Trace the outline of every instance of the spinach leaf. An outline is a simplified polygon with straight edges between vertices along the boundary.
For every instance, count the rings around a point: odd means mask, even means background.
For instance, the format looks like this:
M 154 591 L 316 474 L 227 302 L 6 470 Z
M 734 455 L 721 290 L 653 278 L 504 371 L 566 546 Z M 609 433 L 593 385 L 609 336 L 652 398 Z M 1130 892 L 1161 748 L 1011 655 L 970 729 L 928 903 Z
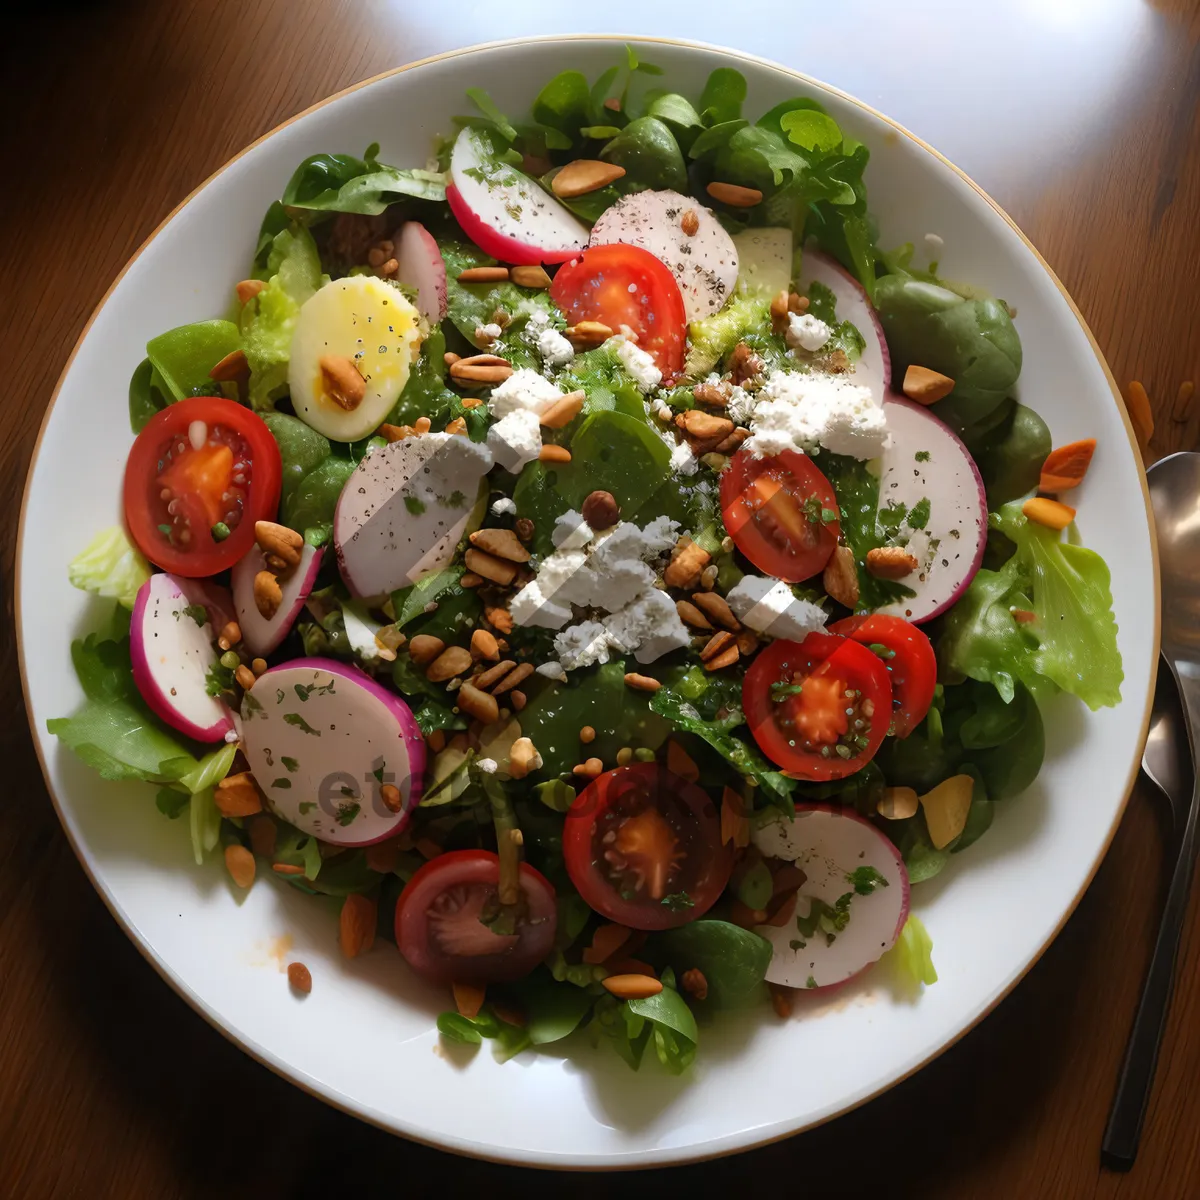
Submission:
M 368 147 L 361 159 L 345 154 L 316 154 L 304 160 L 296 170 L 283 191 L 282 203 L 286 208 L 377 215 L 402 196 L 435 201 L 444 201 L 447 180 L 444 174 L 421 169 L 399 169 L 378 162 L 379 145 L 375 143 Z
M 755 994 L 764 979 L 772 954 L 770 942 L 755 933 L 724 921 L 709 919 L 701 919 L 674 929 L 651 935 L 645 951 L 656 963 L 668 964 L 678 974 L 695 967 L 704 975 L 708 986 L 708 995 L 705 1004 L 717 1008 L 735 1007 Z
M 130 381 L 128 393 L 128 403 L 131 429 L 134 434 L 139 434 L 155 414 L 167 406 L 168 398 L 154 377 L 154 366 L 148 359 L 144 359 L 135 370 Z
M 665 986 L 659 994 L 643 999 L 626 1001 L 627 1008 L 634 1017 L 644 1019 L 651 1028 L 656 1053 L 662 1066 L 673 1074 L 681 1074 L 695 1059 L 698 1037 L 698 1031 L 692 1011 L 673 986 Z
M 679 145 L 669 126 L 656 117 L 648 115 L 633 120 L 603 147 L 599 158 L 625 168 L 627 174 L 620 182 L 620 192 L 648 189 L 663 189 L 685 192 L 689 189 L 687 171 Z
M 691 103 L 682 95 L 655 88 L 646 94 L 643 100 L 646 116 L 655 118 L 669 126 L 681 150 L 686 154 L 692 142 L 704 126 L 701 117 Z
M 549 315 L 557 315 L 557 311 L 547 292 L 524 289 L 510 282 L 466 284 L 459 282 L 458 276 L 466 269 L 477 266 L 494 265 L 495 261 L 468 243 L 446 236 L 439 243 L 447 274 L 447 316 L 463 337 L 475 345 L 475 330 L 493 321 L 498 310 L 508 314 L 509 320 L 503 344 L 505 356 L 517 366 L 537 366 L 530 349 L 516 338 L 532 313 L 540 310 Z M 519 353 L 525 360 L 515 356 Z
M 278 445 L 282 462 L 282 481 L 281 504 L 286 511 L 293 494 L 300 486 L 305 476 L 323 462 L 331 452 L 330 441 L 297 417 L 281 413 L 267 413 L 263 418 Z
M 303 476 L 284 497 L 281 504 L 282 523 L 303 534 L 310 545 L 321 546 L 329 540 L 338 499 L 356 464 L 351 460 L 331 453 Z
M 994 511 L 1007 502 L 1023 496 L 1037 487 L 1042 465 L 1052 449 L 1052 441 L 1049 429 L 1038 414 L 1024 405 L 1014 404 L 1010 413 L 999 427 L 990 430 L 979 446 L 968 443 L 985 484 L 989 508 Z
M 573 139 L 579 135 L 579 130 L 589 119 L 590 92 L 586 77 L 578 70 L 567 70 L 554 77 L 544 86 L 535 99 L 532 108 L 533 119 L 545 126 L 559 130 Z
M 393 593 L 392 597 L 396 628 L 402 628 L 411 621 L 424 614 L 427 606 L 436 601 L 444 592 L 458 584 L 465 569 L 460 565 L 456 565 L 425 575 L 414 584 Z
M 241 347 L 241 339 L 237 326 L 226 320 L 211 320 L 193 323 L 175 328 L 157 336 L 147 343 L 146 353 L 154 373 L 154 383 L 164 389 L 168 402 L 199 394 L 221 394 L 220 388 L 209 376 L 210 369 L 229 354 Z
M 734 68 L 720 67 L 711 72 L 702 92 L 700 100 L 700 113 L 704 123 L 710 127 L 738 119 L 741 115 L 741 108 L 747 94 L 747 85 L 744 76 Z
M 537 1046 L 560 1041 L 576 1030 L 593 1007 L 596 997 L 586 990 L 553 980 L 547 972 L 541 969 L 511 988 L 525 1018 L 525 1028 L 531 1044 Z

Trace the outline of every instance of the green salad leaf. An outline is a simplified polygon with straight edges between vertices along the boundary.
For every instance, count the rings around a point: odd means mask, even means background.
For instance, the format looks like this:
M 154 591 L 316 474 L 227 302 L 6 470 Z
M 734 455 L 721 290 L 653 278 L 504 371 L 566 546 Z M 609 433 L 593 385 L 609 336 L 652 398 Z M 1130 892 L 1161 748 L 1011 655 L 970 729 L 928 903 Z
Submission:
M 154 383 L 166 392 L 168 402 L 200 394 L 220 394 L 220 387 L 210 378 L 209 371 L 221 360 L 242 346 L 238 328 L 233 322 L 225 320 L 207 320 L 178 327 L 152 338 L 146 345 L 147 359 L 151 365 Z
M 402 196 L 439 202 L 445 199 L 447 179 L 444 173 L 422 169 L 400 169 L 378 162 L 379 145 L 373 142 L 361 159 L 347 154 L 316 154 L 304 160 L 296 170 L 283 191 L 282 204 L 292 209 L 377 215 Z
M 1052 449 L 1051 433 L 1042 418 L 1030 408 L 1014 402 L 998 424 L 981 436 L 978 443 L 968 435 L 967 442 L 985 483 L 989 508 L 994 511 L 1005 503 L 1026 495 L 1037 487 L 1043 463 Z
M 266 413 L 263 418 L 278 445 L 282 462 L 282 482 L 281 505 L 284 510 L 288 509 L 293 495 L 300 487 L 304 478 L 330 456 L 332 447 L 328 439 L 297 417 L 281 413 Z M 297 531 L 303 533 L 301 526 Z
M 68 567 L 68 579 L 73 586 L 96 595 L 115 599 L 125 608 L 132 609 L 138 591 L 149 578 L 151 572 L 149 564 L 144 557 L 131 543 L 122 526 L 116 525 L 97 533 L 86 548 L 72 559 Z
M 911 911 L 896 943 L 884 957 L 895 962 L 902 975 L 916 985 L 931 985 L 937 982 L 938 976 L 932 960 L 932 940 L 922 921 Z
M 670 966 L 680 976 L 684 970 L 697 968 L 704 976 L 709 989 L 705 1004 L 717 1008 L 736 1007 L 756 995 L 764 979 L 772 954 L 771 944 L 754 932 L 721 920 L 702 919 L 651 936 L 644 951 L 654 962 Z

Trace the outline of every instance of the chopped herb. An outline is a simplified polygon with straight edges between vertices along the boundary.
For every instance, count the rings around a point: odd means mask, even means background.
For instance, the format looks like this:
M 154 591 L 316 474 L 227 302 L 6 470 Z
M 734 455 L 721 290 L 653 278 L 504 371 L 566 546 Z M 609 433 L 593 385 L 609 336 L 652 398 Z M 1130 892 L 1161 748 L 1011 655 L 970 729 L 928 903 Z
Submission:
M 846 879 L 853 887 L 856 894 L 863 896 L 871 894 L 878 887 L 889 887 L 888 880 L 876 869 L 868 865 L 864 865 L 847 874 Z
M 284 789 L 290 789 L 291 785 L 291 781 L 285 777 L 281 777 L 274 780 L 271 785 L 273 788 Z
M 867 646 L 877 657 L 886 661 L 896 657 L 896 652 L 883 644 L 877 643 L 872 643 Z
M 805 948 L 807 943 L 798 939 L 794 939 L 789 942 L 789 948 L 795 952 Z
M 175 615 L 177 622 L 181 616 L 189 616 L 200 628 L 208 622 L 208 615 L 205 606 L 201 604 L 191 604 L 181 610 L 176 611 Z
M 783 701 L 787 696 L 800 694 L 803 690 L 804 684 L 789 683 L 781 681 L 771 684 L 771 697 L 774 702 L 779 703 Z
M 231 530 L 225 522 L 217 522 L 212 526 L 210 531 L 212 537 L 215 542 L 221 542 L 227 539 L 231 535 Z
M 916 452 L 915 456 L 915 460 L 919 462 L 926 462 L 930 461 L 930 452 L 926 450 Z
M 444 507 L 462 507 L 465 503 L 466 498 L 463 492 L 459 490 L 456 490 L 447 497 L 439 497 L 439 503 Z
M 294 758 L 282 755 L 280 760 L 283 766 L 290 772 L 295 772 L 299 766 L 298 761 Z
M 382 783 L 383 781 L 386 767 L 385 763 L 381 762 L 380 766 L 372 771 L 373 776 L 377 782 Z
M 170 542 L 172 539 L 172 526 L 168 524 L 161 524 L 157 526 L 157 531 L 163 534 Z
M 811 990 L 816 989 L 818 986 L 813 975 L 809 975 L 806 981 L 805 988 Z
M 878 522 L 885 530 L 898 530 L 908 514 L 908 510 L 905 504 L 897 502 L 889 502 L 887 507 L 878 512 Z
M 315 683 L 310 685 L 302 685 L 298 684 L 294 685 L 294 689 L 299 699 L 304 703 L 312 694 L 323 695 L 330 695 L 335 694 L 334 689 L 334 681 L 330 681 L 327 685 L 319 685 Z
M 306 801 L 299 804 L 298 809 L 300 815 L 306 815 L 316 808 L 316 802 L 310 801 Z
M 321 736 L 320 731 L 315 729 L 308 724 L 303 717 L 296 713 L 286 713 L 283 719 L 287 723 L 301 729 L 303 732 L 317 736 Z
M 360 813 L 361 807 L 359 803 L 355 802 L 350 804 L 340 806 L 338 810 L 335 818 L 339 824 L 345 827 L 350 825 Z
M 426 510 L 426 506 L 420 499 L 414 496 L 406 496 L 404 499 L 405 506 L 408 512 L 413 515 L 422 515 Z
M 179 818 L 188 806 L 190 798 L 187 794 L 169 787 L 165 787 L 159 790 L 156 799 L 156 806 L 161 813 L 173 820 Z
M 836 511 L 823 507 L 818 497 L 814 495 L 807 498 L 803 506 L 804 515 L 810 524 L 829 524 L 839 520 L 839 515 Z
M 684 911 L 694 907 L 694 901 L 683 891 L 665 895 L 661 901 L 663 906 L 674 912 Z
M 827 944 L 831 945 L 838 934 L 846 928 L 850 916 L 849 909 L 854 893 L 848 892 L 839 897 L 832 907 L 817 897 L 809 897 L 810 906 L 807 914 L 803 917 L 795 917 L 797 931 L 806 939 L 814 937 L 819 930 L 825 935 Z
M 233 672 L 218 662 L 212 666 L 206 674 L 205 690 L 208 695 L 216 697 L 225 692 L 233 690 L 234 682 Z
M 924 529 L 928 523 L 931 511 L 931 505 L 928 498 L 922 498 L 910 511 L 907 518 L 907 523 L 911 529 Z
M 265 713 L 262 704 L 253 696 L 249 693 L 245 693 L 243 696 L 241 712 L 244 719 L 248 720 L 258 713 Z
M 276 701 L 277 705 L 282 703 L 286 696 L 284 689 L 276 688 Z

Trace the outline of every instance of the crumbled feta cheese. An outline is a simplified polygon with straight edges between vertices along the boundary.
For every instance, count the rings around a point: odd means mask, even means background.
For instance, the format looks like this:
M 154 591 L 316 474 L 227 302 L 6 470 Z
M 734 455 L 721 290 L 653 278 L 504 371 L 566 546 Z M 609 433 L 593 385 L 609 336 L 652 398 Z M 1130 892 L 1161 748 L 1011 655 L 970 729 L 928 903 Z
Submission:
M 564 670 L 571 671 L 595 664 L 608 662 L 611 643 L 605 626 L 599 622 L 590 620 L 566 628 L 554 638 L 554 647 Z
M 638 663 L 650 663 L 667 653 L 687 646 L 690 642 L 690 633 L 679 618 L 674 602 L 668 594 L 652 586 L 634 601 L 605 619 L 604 624 L 613 645 L 625 652 L 633 651 Z
M 475 328 L 475 341 L 478 343 L 490 343 L 500 338 L 503 332 L 500 325 L 495 323 L 488 323 Z
M 919 572 L 927 571 L 937 544 L 926 530 L 916 530 L 909 535 L 905 544 L 905 549 L 917 559 Z
M 492 503 L 491 508 L 492 514 L 498 516 L 515 514 L 517 510 L 515 503 L 511 498 L 503 497 Z
M 544 327 L 537 336 L 536 347 L 545 364 L 550 367 L 561 367 L 572 361 L 575 353 L 571 342 L 559 331 L 552 327 Z
M 929 252 L 934 257 L 939 256 L 944 247 L 944 239 L 937 234 L 931 233 L 924 234 L 924 241 Z
M 494 417 L 501 418 L 515 411 L 529 411 L 539 415 L 552 403 L 559 399 L 562 393 L 556 384 L 529 368 L 522 368 L 514 373 L 492 390 L 489 402 L 489 410 Z
M 829 339 L 832 330 L 823 321 L 808 313 L 799 315 L 792 312 L 789 316 L 789 321 L 786 337 L 788 345 L 794 349 L 799 348 L 811 352 L 819 351 Z
M 617 351 L 618 358 L 638 388 L 645 393 L 651 392 L 661 383 L 662 373 L 650 354 L 626 338 L 619 343 Z
M 523 627 L 532 626 L 557 630 L 562 628 L 572 617 L 571 609 L 566 603 L 547 596 L 542 590 L 538 581 L 533 580 L 516 593 L 510 603 L 510 614 L 516 624 Z
M 801 641 L 810 633 L 824 628 L 828 616 L 818 605 L 796 598 L 787 584 L 781 581 L 756 575 L 746 575 L 727 593 L 726 600 L 737 617 L 751 629 L 779 639 Z
M 488 431 L 487 444 L 497 463 L 510 472 L 517 473 L 528 463 L 537 460 L 541 451 L 542 443 L 539 419 L 537 413 L 529 410 L 516 409 L 501 417 Z
M 864 460 L 878 457 L 889 443 L 884 410 L 875 401 L 869 388 L 855 383 L 844 376 L 790 372 L 775 373 L 760 393 L 750 423 L 752 435 L 743 445 L 756 457 L 775 455 L 787 450 L 811 451 L 819 445 L 832 452 Z
M 685 442 L 679 442 L 673 447 L 669 467 L 677 475 L 689 476 L 695 474 L 698 468 L 698 459 L 690 446 Z
M 498 763 L 495 759 L 489 758 L 480 758 L 475 761 L 475 765 L 478 770 L 487 774 L 494 774 L 498 769 Z
M 557 550 L 580 550 L 589 544 L 595 536 L 591 528 L 577 510 L 570 510 L 557 518 L 550 538 Z
M 729 398 L 726 408 L 726 416 L 738 425 L 746 425 L 754 410 L 757 400 L 756 396 L 739 385 L 734 385 L 731 389 Z
M 546 678 L 561 682 L 566 682 L 567 676 L 562 664 L 556 661 L 551 661 L 541 664 L 536 667 L 536 673 Z
M 678 522 L 666 516 L 659 516 L 642 528 L 642 558 L 656 557 L 674 548 L 678 540 L 680 529 Z

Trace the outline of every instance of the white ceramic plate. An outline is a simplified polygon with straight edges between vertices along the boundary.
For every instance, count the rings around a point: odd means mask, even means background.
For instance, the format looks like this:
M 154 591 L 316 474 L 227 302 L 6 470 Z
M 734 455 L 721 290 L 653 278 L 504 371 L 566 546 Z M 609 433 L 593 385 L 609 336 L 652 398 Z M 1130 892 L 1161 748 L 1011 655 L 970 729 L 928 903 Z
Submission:
M 783 68 L 717 49 L 676 43 L 646 44 L 642 56 L 663 66 L 670 87 L 695 96 L 714 65 L 735 64 L 750 80 L 746 112 L 755 115 L 798 91 L 818 96 L 844 128 L 871 148 L 868 186 L 885 247 L 933 232 L 944 238 L 944 273 L 983 285 L 1017 307 L 1025 358 L 1020 394 L 1048 420 L 1057 442 L 1094 435 L 1100 446 L 1079 500 L 1082 535 L 1110 564 L 1125 672 L 1123 705 L 1094 715 L 1064 699 L 1047 711 L 1048 761 L 1031 792 L 1003 806 L 988 837 L 914 894 L 917 909 L 932 933 L 940 982 L 914 1002 L 896 996 L 879 975 L 831 1000 L 809 999 L 788 1022 L 757 1011 L 705 1032 L 697 1067 L 684 1079 L 669 1078 L 650 1061 L 635 1075 L 616 1058 L 575 1045 L 570 1058 L 529 1052 L 501 1068 L 485 1050 L 466 1060 L 441 1050 L 433 1023 L 446 997 L 415 979 L 388 944 L 354 963 L 338 956 L 334 908 L 262 881 L 239 903 L 218 860 L 194 867 L 184 824 L 165 821 L 153 807 L 153 788 L 103 783 L 45 733 L 46 719 L 70 713 L 82 699 L 69 656 L 69 640 L 94 626 L 100 610 L 67 584 L 66 564 L 96 530 L 119 519 L 119 481 L 131 439 L 126 412 L 126 384 L 148 338 L 170 327 L 222 312 L 250 260 L 260 217 L 303 157 L 321 150 L 356 152 L 378 139 L 383 160 L 402 165 L 424 163 L 432 137 L 465 109 L 464 88 L 485 87 L 505 112 L 525 111 L 542 82 L 569 65 L 593 78 L 621 55 L 620 40 L 582 37 L 492 45 L 432 59 L 350 90 L 287 124 L 232 161 L 176 211 L 133 260 L 101 305 L 75 351 L 45 423 L 27 486 L 19 551 L 18 612 L 25 693 L 47 781 L 74 850 L 114 915 L 168 982 L 214 1025 L 260 1060 L 311 1092 L 384 1128 L 461 1152 L 529 1165 L 624 1167 L 678 1162 L 735 1151 L 801 1130 L 858 1104 L 913 1072 L 968 1030 L 1010 990 L 1051 941 L 1086 887 L 1120 818 L 1144 735 L 1158 640 L 1155 548 L 1144 478 L 1112 379 L 1068 297 L 1016 228 L 973 184 L 923 144 L 855 100 Z M 281 970 L 286 955 L 310 965 L 314 991 L 301 1003 L 291 996 Z

